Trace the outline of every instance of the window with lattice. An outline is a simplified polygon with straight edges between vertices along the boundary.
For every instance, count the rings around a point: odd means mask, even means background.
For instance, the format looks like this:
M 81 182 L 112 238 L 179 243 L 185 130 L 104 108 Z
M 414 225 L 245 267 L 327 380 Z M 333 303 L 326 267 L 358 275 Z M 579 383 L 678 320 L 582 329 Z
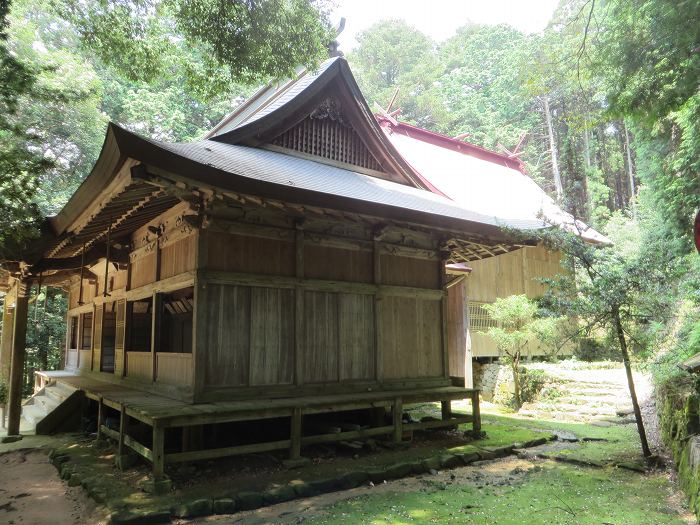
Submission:
M 489 303 L 470 301 L 468 303 L 469 320 L 470 324 L 470 330 L 474 332 L 487 332 L 490 328 L 499 326 L 497 321 L 492 318 L 485 307 Z

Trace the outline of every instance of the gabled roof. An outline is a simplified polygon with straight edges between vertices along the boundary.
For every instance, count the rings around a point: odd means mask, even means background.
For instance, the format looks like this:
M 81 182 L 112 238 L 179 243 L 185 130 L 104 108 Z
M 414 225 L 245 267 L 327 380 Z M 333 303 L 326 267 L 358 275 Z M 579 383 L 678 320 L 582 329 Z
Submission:
M 387 139 L 376 121 L 363 96 L 345 59 L 341 57 L 334 57 L 323 62 L 317 71 L 301 71 L 296 78 L 277 85 L 269 85 L 260 89 L 248 100 L 226 117 L 206 135 L 206 139 L 231 144 L 244 144 L 254 146 L 263 146 L 307 117 L 329 96 L 341 98 L 344 108 L 344 115 L 387 174 L 394 175 L 391 180 L 413 186 L 439 192 L 407 163 Z
M 376 116 L 391 142 L 412 167 L 445 195 L 470 211 L 496 218 L 506 223 L 539 219 L 576 234 L 588 242 L 595 244 L 610 244 L 609 239 L 559 207 L 526 173 L 522 162 L 514 158 L 382 116 Z

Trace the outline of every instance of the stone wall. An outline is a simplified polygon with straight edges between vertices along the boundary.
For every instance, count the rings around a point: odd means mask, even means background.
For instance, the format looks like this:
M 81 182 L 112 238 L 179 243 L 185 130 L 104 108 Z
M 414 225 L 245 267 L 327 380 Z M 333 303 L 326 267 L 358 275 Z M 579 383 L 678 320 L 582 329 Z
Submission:
M 680 484 L 689 501 L 689 508 L 700 518 L 700 435 L 700 396 L 694 385 L 686 379 L 670 383 L 657 390 L 657 405 L 659 413 L 662 437 L 666 445 L 670 449 L 677 468 Z
M 509 366 L 499 363 L 481 364 L 475 361 L 473 365 L 474 383 L 474 387 L 481 389 L 481 396 L 484 401 L 491 402 L 497 402 L 499 397 L 505 394 L 513 395 L 514 391 L 514 385 L 512 377 L 512 372 Z

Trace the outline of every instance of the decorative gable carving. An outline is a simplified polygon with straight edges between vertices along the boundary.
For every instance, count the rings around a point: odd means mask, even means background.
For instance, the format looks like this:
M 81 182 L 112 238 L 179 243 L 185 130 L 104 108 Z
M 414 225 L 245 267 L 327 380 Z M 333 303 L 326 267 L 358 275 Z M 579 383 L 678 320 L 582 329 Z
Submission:
M 383 171 L 382 167 L 365 145 L 358 134 L 345 118 L 340 101 L 333 97 L 327 97 L 303 120 L 272 140 L 270 144 L 337 162 L 354 165 L 359 167 L 376 171 Z

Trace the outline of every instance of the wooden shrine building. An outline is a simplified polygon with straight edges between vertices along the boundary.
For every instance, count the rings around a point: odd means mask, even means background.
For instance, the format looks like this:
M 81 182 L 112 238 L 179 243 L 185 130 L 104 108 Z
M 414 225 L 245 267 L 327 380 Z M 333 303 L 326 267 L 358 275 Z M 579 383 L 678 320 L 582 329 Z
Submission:
M 431 191 L 430 185 L 392 146 L 366 104 L 344 59 L 332 58 L 313 73 L 304 72 L 282 85 L 265 87 L 223 120 L 206 139 L 184 144 L 155 142 L 110 124 L 100 157 L 93 170 L 59 214 L 48 219 L 46 233 L 32 251 L 4 264 L 9 276 L 0 363 L 11 363 L 10 432 L 19 432 L 19 382 L 23 361 L 28 291 L 32 284 L 63 286 L 69 293 L 68 332 L 64 371 L 40 374 L 40 391 L 56 386 L 78 395 L 95 401 L 99 432 L 118 439 L 120 454 L 128 447 L 152 463 L 156 480 L 163 478 L 164 464 L 284 448 L 296 459 L 304 445 L 384 434 L 400 441 L 407 430 L 469 422 L 479 429 L 478 392 L 451 384 L 455 366 L 449 352 L 464 331 L 461 314 L 448 321 L 447 290 L 460 277 L 448 274 L 447 266 L 519 248 L 502 232 L 502 224 Z M 359 429 L 333 434 L 315 432 L 306 422 L 318 413 L 370 413 L 370 417 Z M 443 421 L 403 423 L 402 408 L 406 403 L 442 401 Z M 253 439 L 230 424 L 274 419 L 283 433 L 272 441 Z M 473 399 L 473 414 L 452 415 L 450 400 Z M 195 436 L 204 424 L 214 436 L 217 426 L 229 425 L 216 443 Z M 540 220 L 520 220 L 507 225 L 516 229 L 542 228 Z M 117 429 L 104 424 L 108 413 L 121 421 Z
M 397 150 L 432 186 L 434 191 L 449 198 L 465 208 L 507 223 L 542 217 L 547 223 L 577 234 L 587 243 L 600 245 L 611 243 L 606 237 L 572 216 L 547 195 L 528 174 L 517 153 L 503 153 L 490 150 L 457 138 L 452 138 L 402 122 L 385 112 L 376 117 L 388 139 Z M 450 290 L 450 299 L 454 302 L 463 301 L 467 303 L 466 315 L 468 319 L 467 364 L 471 358 L 491 358 L 500 356 L 495 342 L 486 332 L 496 324 L 484 307 L 499 298 L 522 294 L 533 300 L 544 295 L 547 288 L 542 279 L 554 279 L 565 271 L 561 263 L 562 254 L 539 245 L 512 251 L 493 250 L 493 257 L 469 261 L 470 275 L 460 286 Z M 528 343 L 527 354 L 532 356 L 543 355 L 545 351 L 535 340 Z M 472 374 L 467 370 L 464 377 L 469 378 Z

